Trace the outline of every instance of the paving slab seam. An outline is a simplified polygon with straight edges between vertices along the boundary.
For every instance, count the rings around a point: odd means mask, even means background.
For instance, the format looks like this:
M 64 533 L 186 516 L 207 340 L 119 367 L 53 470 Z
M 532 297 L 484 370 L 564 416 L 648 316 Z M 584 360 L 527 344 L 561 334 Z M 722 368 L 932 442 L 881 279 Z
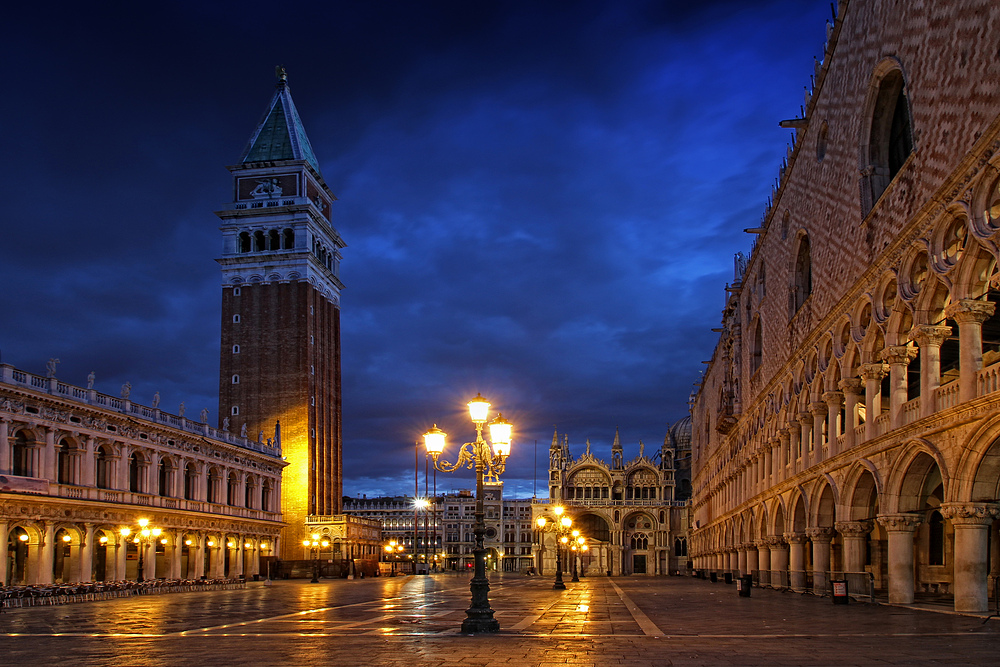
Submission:
M 645 634 L 652 636 L 663 636 L 664 632 L 650 620 L 646 615 L 627 595 L 613 580 L 608 580 L 634 619 L 639 625 Z

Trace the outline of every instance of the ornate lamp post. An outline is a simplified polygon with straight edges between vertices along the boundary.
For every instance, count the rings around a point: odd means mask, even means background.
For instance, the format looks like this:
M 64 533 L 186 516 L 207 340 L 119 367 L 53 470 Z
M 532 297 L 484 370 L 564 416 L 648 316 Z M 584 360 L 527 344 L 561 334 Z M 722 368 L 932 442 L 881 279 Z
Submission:
M 309 583 L 319 583 L 318 579 L 320 570 L 319 559 L 319 551 L 320 547 L 326 548 L 330 544 L 328 540 L 320 540 L 320 534 L 312 534 L 310 539 L 303 540 L 303 546 L 311 550 L 311 554 L 313 561 L 313 568 L 312 577 Z
M 484 490 L 484 475 L 496 478 L 504 471 L 506 458 L 510 455 L 512 425 L 499 414 L 489 425 L 492 447 L 483 437 L 483 427 L 488 421 L 490 404 L 478 393 L 468 404 L 470 416 L 476 428 L 476 441 L 462 445 L 456 462 L 452 464 L 438 458 L 444 450 L 446 434 L 434 425 L 424 436 L 426 451 L 432 455 L 435 469 L 444 472 L 452 472 L 464 466 L 475 470 L 477 483 L 474 533 L 475 537 L 475 547 L 473 551 L 475 562 L 474 575 L 470 583 L 471 603 L 461 629 L 465 633 L 499 632 L 499 621 L 493 618 L 493 612 L 488 599 L 489 584 L 486 573 Z
M 562 546 L 568 544 L 572 521 L 570 517 L 564 516 L 565 508 L 557 506 L 552 509 L 557 518 L 553 520 L 543 516 L 538 518 L 535 523 L 540 531 L 554 533 L 556 537 L 556 575 L 553 589 L 562 590 L 566 588 L 562 575 Z
M 577 565 L 582 553 L 588 549 L 586 543 L 586 538 L 581 535 L 579 530 L 574 529 L 572 532 L 572 538 L 570 542 L 573 555 L 573 570 L 571 582 L 579 582 L 579 576 L 582 576 L 582 573 L 578 575 L 578 571 L 583 569 Z
M 144 559 L 145 551 L 154 540 L 159 537 L 162 531 L 158 528 L 151 528 L 149 525 L 149 520 L 141 517 L 138 521 L 139 529 L 132 540 L 138 547 L 137 581 L 141 582 L 144 581 Z M 119 530 L 122 537 L 127 539 L 132 535 L 132 531 L 129 527 L 124 527 Z
M 399 559 L 400 555 L 404 550 L 403 545 L 394 540 L 390 540 L 388 544 L 384 547 L 387 557 L 390 561 L 391 565 L 391 570 L 390 577 L 396 577 L 396 564 Z

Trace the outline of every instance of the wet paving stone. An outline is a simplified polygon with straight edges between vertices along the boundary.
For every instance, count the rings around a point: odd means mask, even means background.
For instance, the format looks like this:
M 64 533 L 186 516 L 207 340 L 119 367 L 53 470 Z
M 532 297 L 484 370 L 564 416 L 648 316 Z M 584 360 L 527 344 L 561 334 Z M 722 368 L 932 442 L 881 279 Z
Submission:
M 502 627 L 498 635 L 464 636 L 459 629 L 470 601 L 466 577 L 443 575 L 322 581 L 318 584 L 294 581 L 250 585 L 246 590 L 194 592 L 9 610 L 0 615 L 0 648 L 4 664 L 152 665 L 360 664 L 369 665 L 688 665 L 971 664 L 995 664 L 1000 640 L 1000 621 L 867 604 L 834 605 L 827 599 L 755 588 L 750 599 L 737 597 L 734 586 L 677 578 L 587 578 L 555 592 L 547 579 L 506 575 L 491 580 L 490 600 Z

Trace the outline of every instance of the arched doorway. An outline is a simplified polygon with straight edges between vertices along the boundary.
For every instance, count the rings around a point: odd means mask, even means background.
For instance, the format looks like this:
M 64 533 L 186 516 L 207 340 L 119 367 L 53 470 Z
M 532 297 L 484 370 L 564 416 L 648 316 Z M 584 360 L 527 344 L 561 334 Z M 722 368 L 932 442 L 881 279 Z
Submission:
M 23 528 L 18 526 L 8 531 L 5 562 L 6 570 L 6 581 L 11 585 L 21 585 L 29 583 L 28 579 L 29 533 Z

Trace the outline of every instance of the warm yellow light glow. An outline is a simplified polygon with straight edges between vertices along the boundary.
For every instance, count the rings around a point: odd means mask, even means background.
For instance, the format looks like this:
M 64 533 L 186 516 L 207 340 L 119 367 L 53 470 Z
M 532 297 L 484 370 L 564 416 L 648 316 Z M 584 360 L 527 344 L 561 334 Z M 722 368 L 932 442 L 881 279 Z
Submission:
M 330 542 L 328 540 L 324 540 L 321 542 L 321 546 L 324 547 L 324 548 L 329 546 Z
M 66 542 L 70 542 L 72 538 L 71 537 L 71 536 L 67 534 L 62 536 L 62 541 Z
M 144 528 L 148 525 L 149 521 L 147 518 L 142 518 L 138 519 L 138 525 L 143 528 Z
M 230 548 L 234 548 L 236 547 L 236 543 L 234 542 L 230 542 L 226 545 Z
M 267 549 L 268 548 L 268 544 L 266 542 L 262 542 L 260 546 L 262 550 L 263 549 Z
M 432 428 L 423 435 L 425 442 L 425 448 L 427 452 L 433 456 L 441 455 L 445 447 L 446 434 L 434 424 Z
M 98 539 L 101 544 L 105 544 L 108 542 L 108 538 L 106 536 L 102 536 Z
M 544 517 L 539 517 L 536 521 L 537 526 L 541 529 L 544 529 L 548 523 L 546 518 Z
M 490 423 L 490 437 L 496 454 L 505 458 L 510 454 L 511 446 L 511 442 L 512 424 L 504 419 L 500 413 L 497 418 Z
M 384 550 L 387 552 L 392 552 L 394 551 L 394 547 L 389 545 L 385 545 Z
M 141 531 L 141 536 L 144 537 L 149 537 L 151 533 L 150 529 L 144 527 Z
M 162 544 L 165 545 L 169 542 L 168 541 L 166 538 L 164 538 L 160 540 L 161 545 Z
M 563 516 L 560 520 L 561 525 L 565 528 L 569 528 L 572 524 L 572 520 L 571 518 L 567 516 Z
M 574 538 L 578 538 L 580 536 L 580 532 L 578 529 L 574 529 L 572 532 L 572 534 Z
M 589 549 L 588 545 L 584 544 L 583 546 L 582 544 L 582 550 L 584 551 L 588 551 Z
M 430 504 L 428 500 L 424 498 L 416 498 L 415 501 L 415 507 L 421 509 L 427 508 Z
M 193 544 L 192 540 L 188 539 L 184 541 L 186 546 L 190 546 Z
M 124 527 L 120 529 L 120 533 L 123 537 L 127 537 L 131 534 L 131 530 L 127 527 Z
M 576 535 L 576 540 L 578 544 L 584 544 L 586 540 L 587 539 L 582 536 L 578 535 L 579 531 L 574 531 L 575 537 Z
M 490 403 L 477 392 L 477 396 L 471 401 L 468 404 L 469 411 L 471 419 L 474 423 L 485 423 L 488 419 Z
M 567 536 L 563 536 L 560 538 L 560 542 L 564 544 L 565 544 L 568 542 L 568 538 Z
M 319 540 L 320 536 L 319 534 L 315 533 L 311 535 L 311 539 L 315 541 L 318 540 Z
M 311 541 L 309 540 L 303 540 L 303 546 L 307 547 L 311 546 Z
M 252 548 L 252 543 L 248 542 L 246 542 L 244 546 L 248 549 Z
M 28 540 L 29 538 L 27 534 L 21 534 L 18 539 L 23 542 L 29 541 Z
M 212 547 L 214 547 L 216 544 L 214 540 L 210 540 L 207 542 L 207 546 Z
M 158 537 L 162 532 L 163 531 L 159 528 L 154 528 L 150 531 L 153 537 Z
M 558 516 L 562 515 L 565 510 L 565 508 L 561 506 L 555 506 L 553 509 L 553 513 L 557 516 Z
M 137 536 L 133 539 L 133 541 L 135 544 L 139 544 L 140 542 L 140 538 L 141 537 Z

